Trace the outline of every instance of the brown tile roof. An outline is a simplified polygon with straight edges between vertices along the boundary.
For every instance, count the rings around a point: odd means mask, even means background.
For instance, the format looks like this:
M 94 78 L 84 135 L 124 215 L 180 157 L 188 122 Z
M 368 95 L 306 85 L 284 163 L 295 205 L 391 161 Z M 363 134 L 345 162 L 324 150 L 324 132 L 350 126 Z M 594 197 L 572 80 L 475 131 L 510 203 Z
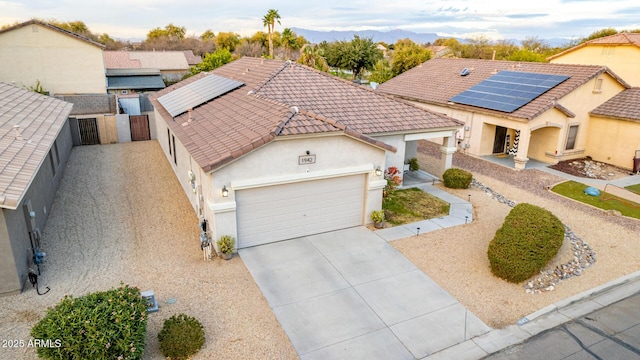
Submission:
M 103 54 L 105 62 L 105 69 L 133 69 L 142 68 L 140 60 L 134 59 L 130 59 L 128 51 L 104 51 Z
M 73 105 L 55 98 L 42 95 L 0 82 L 0 208 L 16 209 L 48 154 L 61 129 L 65 123 Z M 20 138 L 17 138 L 16 125 L 19 125 Z
M 39 25 L 53 30 L 68 36 L 70 36 L 79 40 L 85 42 L 103 49 L 105 48 L 105 45 L 101 44 L 90 39 L 86 37 L 72 32 L 55 26 L 45 22 L 33 19 L 28 21 L 5 28 L 0 30 L 0 34 L 8 32 L 23 27 L 31 25 Z
M 202 73 L 155 93 L 153 102 L 156 108 L 200 166 L 206 171 L 211 171 L 271 141 L 277 136 L 334 132 L 339 132 L 391 151 L 397 149 L 372 138 L 366 134 L 394 132 L 417 132 L 429 129 L 454 128 L 460 127 L 461 123 L 451 118 L 428 111 L 303 66 L 278 61 L 244 57 L 213 71 L 217 75 L 243 82 L 245 85 L 197 107 L 192 110 L 190 123 L 188 111 L 173 119 L 156 99 L 170 92 L 209 75 Z
M 183 52 L 187 61 L 187 63 L 191 66 L 196 65 L 202 62 L 202 57 L 199 55 L 195 55 L 192 50 L 185 50 Z
M 584 47 L 593 45 L 597 46 L 608 45 L 629 46 L 633 46 L 640 47 L 640 33 L 620 33 L 592 40 L 585 42 L 554 55 L 547 58 L 547 60 L 552 60 L 556 58 L 560 57 L 568 53 Z
M 559 100 L 590 80 L 604 73 L 608 73 L 624 86 L 629 88 L 630 86 L 605 66 L 577 65 L 526 62 L 501 61 L 474 59 L 455 59 L 439 58 L 430 60 L 380 85 L 376 91 L 406 99 L 432 104 L 485 113 L 500 117 L 508 116 L 525 120 L 532 120 L 557 104 Z M 495 74 L 497 70 L 504 70 L 553 74 L 570 76 L 570 78 L 513 112 L 507 113 L 459 104 L 453 104 L 449 102 L 452 97 L 486 79 Z M 468 76 L 459 76 L 463 68 L 471 69 Z
M 183 51 L 104 51 L 105 67 L 109 69 L 143 68 L 147 68 L 163 70 L 188 70 L 190 66 L 187 60 L 187 52 Z
M 628 89 L 618 94 L 590 112 L 591 115 L 594 115 L 608 117 L 619 119 L 640 121 L 640 87 L 633 87 L 635 88 Z

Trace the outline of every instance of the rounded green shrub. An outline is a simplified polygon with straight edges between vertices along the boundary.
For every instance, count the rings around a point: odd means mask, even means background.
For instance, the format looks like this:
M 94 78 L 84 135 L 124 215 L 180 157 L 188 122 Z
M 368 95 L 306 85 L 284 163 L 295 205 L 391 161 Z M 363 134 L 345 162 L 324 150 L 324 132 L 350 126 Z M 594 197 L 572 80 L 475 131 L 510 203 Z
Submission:
M 32 341 L 37 348 L 38 357 L 49 359 L 141 359 L 144 351 L 146 336 L 146 326 L 147 318 L 146 303 L 136 287 L 122 286 L 103 292 L 95 292 L 76 298 L 67 295 L 57 304 L 48 310 L 46 315 L 31 330 Z
M 502 226 L 496 233 L 488 248 L 488 256 L 493 274 L 510 282 L 519 283 L 531 277 L 540 271 L 557 253 L 562 245 L 564 238 L 564 227 L 560 220 L 548 210 L 529 204 L 522 203 L 515 206 L 507 216 Z
M 176 360 L 181 359 L 187 359 L 198 352 L 204 344 L 205 338 L 204 329 L 201 323 L 195 318 L 182 314 L 177 314 L 164 321 L 163 327 L 158 336 L 161 352 L 165 357 Z
M 472 174 L 469 172 L 462 169 L 454 168 L 449 168 L 444 172 L 443 176 L 443 180 L 444 184 L 447 188 L 462 189 L 467 189 L 470 185 L 472 181 Z

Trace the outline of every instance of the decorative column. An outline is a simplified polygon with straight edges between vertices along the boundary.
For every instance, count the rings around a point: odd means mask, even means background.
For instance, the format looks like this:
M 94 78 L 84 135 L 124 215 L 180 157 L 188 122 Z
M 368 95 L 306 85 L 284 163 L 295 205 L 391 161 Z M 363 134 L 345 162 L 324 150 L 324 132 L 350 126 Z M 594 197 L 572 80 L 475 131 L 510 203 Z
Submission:
M 528 151 L 531 133 L 529 128 L 517 132 L 518 136 L 518 140 L 519 140 L 514 159 L 514 166 L 516 170 L 524 170 L 529 159 L 527 155 L 528 155 Z
M 455 140 L 454 136 L 443 137 L 443 143 L 440 149 L 441 153 L 440 160 L 440 164 L 438 177 L 441 178 L 444 172 L 448 169 L 452 167 L 452 163 L 453 153 L 455 153 L 457 149 L 455 146 Z

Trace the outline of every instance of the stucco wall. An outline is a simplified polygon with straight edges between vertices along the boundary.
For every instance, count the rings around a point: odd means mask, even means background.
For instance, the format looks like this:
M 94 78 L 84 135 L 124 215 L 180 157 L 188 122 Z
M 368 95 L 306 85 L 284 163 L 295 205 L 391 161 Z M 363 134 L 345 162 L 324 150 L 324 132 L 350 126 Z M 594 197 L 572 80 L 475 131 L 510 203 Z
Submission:
M 0 296 L 4 295 L 8 295 L 18 291 L 21 289 L 20 279 L 18 275 L 12 248 L 11 245 L 7 224 L 5 217 L 5 213 L 14 210 L 0 209 Z
M 406 145 L 404 139 L 404 135 L 398 134 L 397 135 L 377 136 L 375 138 L 389 145 L 394 146 L 397 150 L 395 153 L 391 152 L 387 152 L 385 161 L 386 165 L 380 164 L 382 169 L 384 170 L 390 167 L 396 167 L 402 171 L 405 159 Z
M 40 25 L 35 24 L 25 26 L 0 34 L 0 81 L 13 83 L 17 86 L 34 86 L 38 80 L 51 95 L 60 94 L 77 94 L 106 93 L 106 81 L 103 54 L 101 48 L 51 29 Z
M 608 67 L 615 73 L 631 85 L 634 86 L 640 86 L 640 73 L 638 70 L 640 67 L 640 48 L 631 45 L 607 46 L 601 46 L 589 45 L 567 53 L 550 61 L 551 63 L 570 64 L 595 65 L 603 65 Z
M 360 141 L 341 135 L 315 137 L 303 136 L 282 137 L 256 150 L 244 157 L 216 171 L 212 177 L 212 193 L 205 196 L 212 201 L 209 205 L 215 208 L 235 202 L 235 186 L 242 184 L 247 187 L 254 186 L 248 183 L 262 184 L 267 187 L 271 184 L 339 176 L 344 172 L 356 171 L 368 175 L 365 186 L 366 196 L 363 223 L 371 222 L 367 214 L 381 207 L 382 187 L 377 187 L 376 183 L 384 182 L 383 178 L 375 175 L 374 170 L 377 165 L 384 167 L 385 151 Z M 216 238 L 224 234 L 237 235 L 235 211 L 221 211 L 216 213 L 214 224 Z M 316 155 L 316 164 L 298 165 L 298 157 L 306 154 L 306 150 Z M 229 197 L 223 198 L 220 191 L 224 185 L 230 190 Z
M 636 150 L 640 150 L 640 122 L 634 121 L 618 120 L 596 117 L 591 117 L 590 124 L 590 131 L 587 138 L 587 150 L 586 155 L 590 156 L 595 160 L 611 164 L 627 169 L 632 169 L 633 165 L 633 160 Z
M 8 284 L 0 283 L 0 293 L 17 291 L 21 289 L 27 277 L 30 261 L 32 255 L 29 234 L 23 206 L 26 201 L 30 201 L 33 210 L 36 214 L 36 226 L 43 232 L 57 190 L 65 169 L 72 147 L 71 133 L 68 120 L 56 138 L 56 143 L 60 160 L 57 164 L 54 154 L 55 176 L 48 154 L 45 158 L 17 210 L 3 210 L 7 232 L 9 236 L 13 255 L 17 277 L 14 282 Z M 4 273 L 4 269 L 0 268 Z

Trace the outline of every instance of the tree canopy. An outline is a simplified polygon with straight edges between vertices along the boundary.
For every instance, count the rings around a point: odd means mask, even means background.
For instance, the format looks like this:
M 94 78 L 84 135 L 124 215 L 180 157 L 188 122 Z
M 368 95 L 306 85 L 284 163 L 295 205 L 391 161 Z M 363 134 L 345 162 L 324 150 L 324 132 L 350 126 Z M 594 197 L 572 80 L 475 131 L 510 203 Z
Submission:
M 327 62 L 330 66 L 342 69 L 346 69 L 351 71 L 354 80 L 362 77 L 365 70 L 371 69 L 376 62 L 382 58 L 382 53 L 377 49 L 376 45 L 371 38 L 363 38 L 355 34 L 351 41 L 342 41 L 326 44 L 324 49 Z
M 282 24 L 280 22 L 281 17 L 276 9 L 269 9 L 267 13 L 263 17 L 263 26 L 267 27 L 268 33 L 269 57 L 273 58 L 273 33 L 276 20 L 278 24 Z

